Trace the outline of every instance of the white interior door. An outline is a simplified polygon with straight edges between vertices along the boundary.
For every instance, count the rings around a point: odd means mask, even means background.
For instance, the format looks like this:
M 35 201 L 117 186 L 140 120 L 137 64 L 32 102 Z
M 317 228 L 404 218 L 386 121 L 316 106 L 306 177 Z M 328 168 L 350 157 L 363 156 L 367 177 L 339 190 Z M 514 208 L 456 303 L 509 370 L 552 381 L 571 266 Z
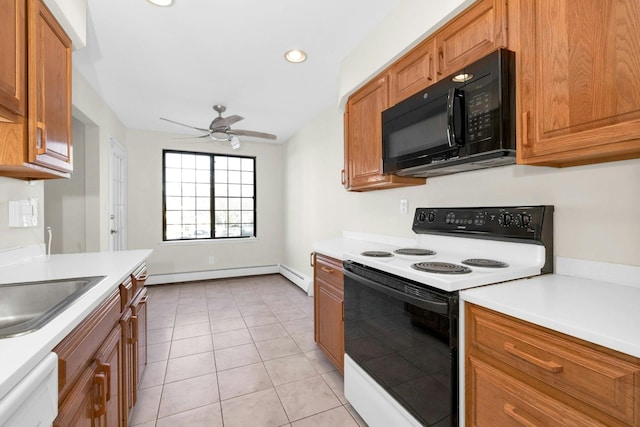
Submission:
M 126 244 L 127 226 L 126 220 L 127 216 L 127 197 L 126 193 L 127 185 L 127 158 L 126 151 L 122 145 L 112 138 L 110 142 L 109 186 L 110 226 L 110 250 L 115 251 L 128 249 Z

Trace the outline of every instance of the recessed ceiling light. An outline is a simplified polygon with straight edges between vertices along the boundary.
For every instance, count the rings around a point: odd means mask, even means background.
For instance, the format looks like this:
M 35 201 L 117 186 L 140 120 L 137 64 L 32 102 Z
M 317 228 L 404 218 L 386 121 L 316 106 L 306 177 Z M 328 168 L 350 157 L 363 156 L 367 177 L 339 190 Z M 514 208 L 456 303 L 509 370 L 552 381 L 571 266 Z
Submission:
M 285 53 L 285 59 L 290 62 L 293 63 L 300 63 L 305 61 L 307 57 L 306 53 L 304 51 L 296 49 L 292 49 L 294 50 L 290 50 Z
M 171 6 L 174 4 L 174 0 L 147 0 L 151 3 L 157 6 L 159 6 L 166 7 Z

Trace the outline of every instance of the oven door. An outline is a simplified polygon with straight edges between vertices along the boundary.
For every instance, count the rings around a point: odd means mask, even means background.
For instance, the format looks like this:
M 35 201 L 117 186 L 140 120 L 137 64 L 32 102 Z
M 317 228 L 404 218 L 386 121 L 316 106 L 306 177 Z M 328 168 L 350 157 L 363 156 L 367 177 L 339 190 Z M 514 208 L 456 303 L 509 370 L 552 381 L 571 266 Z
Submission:
M 344 283 L 344 311 L 345 353 L 392 397 L 420 422 L 429 426 L 458 426 L 457 355 L 457 294 L 427 290 L 420 285 L 345 260 Z M 380 274 L 379 280 L 371 275 L 375 275 Z M 367 278 L 362 275 L 363 268 L 366 274 Z

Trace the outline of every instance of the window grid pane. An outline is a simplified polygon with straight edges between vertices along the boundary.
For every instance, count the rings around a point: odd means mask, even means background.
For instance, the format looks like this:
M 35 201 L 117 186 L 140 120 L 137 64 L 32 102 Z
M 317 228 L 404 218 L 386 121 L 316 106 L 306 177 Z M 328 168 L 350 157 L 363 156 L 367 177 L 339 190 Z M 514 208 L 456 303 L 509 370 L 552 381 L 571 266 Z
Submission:
M 254 181 L 255 159 L 251 158 L 216 156 L 214 157 L 215 171 L 214 177 L 215 209 L 215 237 L 251 237 L 255 235 L 255 185 Z
M 251 237 L 255 236 L 255 158 L 199 153 L 164 151 L 164 240 L 172 240 Z

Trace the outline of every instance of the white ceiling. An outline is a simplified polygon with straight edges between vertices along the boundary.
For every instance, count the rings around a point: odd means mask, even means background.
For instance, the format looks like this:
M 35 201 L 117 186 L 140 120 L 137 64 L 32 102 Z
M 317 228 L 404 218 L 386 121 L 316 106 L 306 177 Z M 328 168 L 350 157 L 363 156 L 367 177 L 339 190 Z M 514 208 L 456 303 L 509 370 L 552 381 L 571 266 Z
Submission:
M 74 64 L 117 115 L 127 128 L 199 135 L 199 132 L 161 121 L 163 117 L 206 129 L 216 114 L 212 109 L 213 104 L 227 105 L 226 115 L 238 114 L 246 119 L 233 125 L 231 129 L 246 129 L 276 134 L 279 142 L 284 142 L 320 112 L 337 103 L 339 70 L 342 59 L 402 0 L 226 0 L 176 0 L 173 7 L 156 7 L 144 0 L 88 0 L 88 24 L 87 47 L 74 52 Z M 291 65 L 284 60 L 284 51 L 298 47 L 308 53 L 307 62 Z

